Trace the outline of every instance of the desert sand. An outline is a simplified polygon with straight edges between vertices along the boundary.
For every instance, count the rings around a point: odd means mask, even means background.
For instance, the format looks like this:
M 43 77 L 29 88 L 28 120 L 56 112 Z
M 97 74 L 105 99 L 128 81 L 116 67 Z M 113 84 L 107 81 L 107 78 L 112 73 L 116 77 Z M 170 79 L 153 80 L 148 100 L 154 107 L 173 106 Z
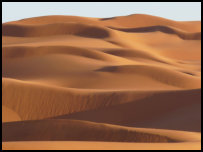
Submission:
M 12 150 L 81 149 L 103 149 L 168 150 L 182 150 L 201 149 L 201 21 L 175 21 L 155 16 L 140 14 L 107 18 L 93 18 L 73 16 L 42 16 L 4 23 L 2 25 L 2 142 L 2 150 Z

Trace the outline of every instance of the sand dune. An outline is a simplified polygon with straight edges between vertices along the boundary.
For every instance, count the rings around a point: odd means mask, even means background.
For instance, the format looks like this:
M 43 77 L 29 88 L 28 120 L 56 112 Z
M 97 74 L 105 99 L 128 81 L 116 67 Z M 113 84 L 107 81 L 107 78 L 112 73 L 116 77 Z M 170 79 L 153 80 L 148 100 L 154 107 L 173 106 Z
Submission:
M 103 24 L 106 25 L 116 27 L 135 28 L 139 27 L 154 26 L 160 25 L 165 26 L 169 26 L 178 28 L 190 32 L 197 32 L 201 31 L 201 26 L 200 21 L 186 22 L 175 21 L 163 18 L 160 17 L 143 14 L 131 14 L 133 15 L 126 16 L 122 16 L 111 18 L 101 19 L 102 22 L 103 20 Z M 138 22 L 135 22 L 136 21 Z
M 105 123 L 121 125 L 134 127 L 157 128 L 171 129 L 178 130 L 197 131 L 201 131 L 201 114 L 200 116 L 201 110 L 201 90 L 188 90 L 186 91 L 172 91 L 156 92 L 152 95 L 142 99 L 137 100 L 139 101 L 134 100 L 130 102 L 108 107 L 101 108 L 96 110 L 92 110 L 65 115 L 57 117 L 55 118 L 86 120 L 96 122 L 103 122 Z
M 45 85 L 40 85 L 36 83 L 24 82 L 18 80 L 6 79 L 2 79 L 3 85 L 2 87 L 3 91 L 3 97 L 2 95 L 3 100 L 2 104 L 12 109 L 17 112 L 20 116 L 22 120 L 26 120 L 41 119 L 55 116 L 60 115 L 92 109 L 129 102 L 133 100 L 137 100 L 146 97 L 154 92 L 147 93 L 138 91 L 139 92 L 127 91 L 115 91 L 109 90 L 111 91 L 90 90 L 74 89 L 70 89 Z M 13 98 L 13 96 L 17 96 L 19 98 Z M 22 97 L 22 91 L 24 94 Z
M 2 136 L 4 141 L 20 141 L 24 140 L 29 141 L 47 140 L 56 141 L 64 140 L 81 141 L 109 141 L 130 142 L 173 142 L 178 141 L 178 139 L 174 139 L 165 135 L 160 135 L 151 133 L 143 130 L 137 130 L 133 128 L 129 128 L 123 127 L 104 124 L 100 124 L 89 122 L 69 120 L 62 120 L 59 119 L 55 120 L 43 120 L 31 121 L 19 122 L 3 123 L 3 132 L 6 134 Z M 179 139 L 179 141 L 185 141 L 180 139 Z M 161 134 L 161 130 L 160 133 Z
M 111 61 L 114 59 L 111 57 L 108 58 L 105 54 L 101 52 L 88 49 L 81 48 L 77 47 L 67 46 L 42 46 L 38 47 L 20 46 L 13 46 L 11 47 L 6 47 L 2 48 L 6 51 L 1 55 L 6 58 L 15 58 L 22 57 L 20 58 L 26 57 L 39 56 L 43 56 L 51 54 L 67 54 L 80 56 L 89 58 L 97 60 Z
M 100 23 L 98 22 L 97 22 L 97 18 L 91 18 L 75 16 L 58 15 L 53 15 L 49 16 L 43 16 L 30 18 L 26 18 L 18 21 L 14 21 L 5 23 L 6 24 L 14 23 L 15 24 L 22 25 L 20 24 L 25 25 L 37 25 L 44 24 L 61 23 L 67 23 L 71 22 L 84 23 L 84 22 L 89 24 L 93 23 L 92 24 Z
M 68 35 L 66 34 L 72 35 L 76 35 L 86 37 L 100 38 L 104 38 L 109 37 L 111 33 L 110 32 L 107 28 L 96 26 L 86 24 L 70 23 L 60 23 L 56 24 L 55 22 L 55 24 L 35 25 L 26 25 L 6 24 L 2 26 L 3 30 L 3 31 L 2 35 L 6 36 L 25 37 L 40 37 L 44 36 L 61 35 Z
M 149 26 L 147 27 L 131 28 L 113 28 L 113 29 L 125 32 L 137 33 L 154 32 L 158 31 L 169 34 L 174 34 L 178 36 L 183 39 L 188 40 L 201 40 L 201 32 L 193 33 L 187 33 L 183 31 L 178 30 L 174 28 L 166 26 Z
M 134 14 L 127 16 L 121 16 L 110 18 L 92 18 L 72 16 L 44 16 L 25 19 L 2 24 L 2 119 L 3 149 L 133 149 L 200 149 L 201 121 L 201 21 L 194 21 L 180 22 L 143 14 Z
M 161 82 L 180 87 L 187 87 L 188 84 L 188 88 L 193 88 L 193 84 L 195 88 L 195 84 L 197 85 L 196 87 L 198 88 L 201 86 L 200 81 L 200 79 L 192 78 L 189 74 L 185 74 L 178 72 L 174 71 L 170 71 L 169 69 L 153 66 L 145 65 L 126 65 L 122 66 L 111 66 L 105 67 L 101 69 L 98 69 L 98 71 L 105 72 L 121 73 L 134 74 L 139 74 L 143 76 L 148 76 L 151 78 Z M 163 76 L 161 77 L 160 78 L 160 73 Z M 193 80 L 195 81 L 190 81 Z

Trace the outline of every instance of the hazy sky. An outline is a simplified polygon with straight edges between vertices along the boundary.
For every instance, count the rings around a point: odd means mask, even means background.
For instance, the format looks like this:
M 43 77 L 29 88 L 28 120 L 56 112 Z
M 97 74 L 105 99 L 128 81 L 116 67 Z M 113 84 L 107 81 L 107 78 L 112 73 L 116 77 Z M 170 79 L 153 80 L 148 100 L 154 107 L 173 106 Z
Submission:
M 167 18 L 180 21 L 184 21 L 201 20 L 201 2 L 2 2 L 2 22 L 6 22 L 16 20 L 32 17 L 50 15 L 71 15 L 75 16 L 96 17 L 100 17 L 98 18 L 107 17 L 120 16 L 134 14 L 148 14 Z

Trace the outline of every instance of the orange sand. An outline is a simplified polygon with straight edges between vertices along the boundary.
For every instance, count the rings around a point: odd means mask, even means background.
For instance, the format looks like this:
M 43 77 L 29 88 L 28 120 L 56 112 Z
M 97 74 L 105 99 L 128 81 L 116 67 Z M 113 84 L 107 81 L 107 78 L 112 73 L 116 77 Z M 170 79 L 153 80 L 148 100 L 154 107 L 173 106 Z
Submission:
M 201 21 L 180 22 L 143 14 L 136 14 L 132 15 L 101 19 L 71 16 L 48 16 L 31 18 L 2 24 L 2 69 L 2 128 L 3 149 L 107 149 L 193 149 L 201 149 L 201 46 Z

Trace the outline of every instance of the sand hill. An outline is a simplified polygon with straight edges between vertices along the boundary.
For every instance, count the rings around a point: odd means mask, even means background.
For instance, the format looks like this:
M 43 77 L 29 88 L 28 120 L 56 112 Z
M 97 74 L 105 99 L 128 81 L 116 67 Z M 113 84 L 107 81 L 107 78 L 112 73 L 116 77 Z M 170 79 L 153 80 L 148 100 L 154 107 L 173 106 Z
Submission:
M 92 18 L 72 16 L 45 16 L 25 19 L 2 24 L 2 117 L 2 131 L 3 149 L 158 149 L 201 149 L 201 29 L 201 21 L 194 21 L 180 22 L 143 14 L 136 14 L 127 16 L 121 16 L 110 18 Z

